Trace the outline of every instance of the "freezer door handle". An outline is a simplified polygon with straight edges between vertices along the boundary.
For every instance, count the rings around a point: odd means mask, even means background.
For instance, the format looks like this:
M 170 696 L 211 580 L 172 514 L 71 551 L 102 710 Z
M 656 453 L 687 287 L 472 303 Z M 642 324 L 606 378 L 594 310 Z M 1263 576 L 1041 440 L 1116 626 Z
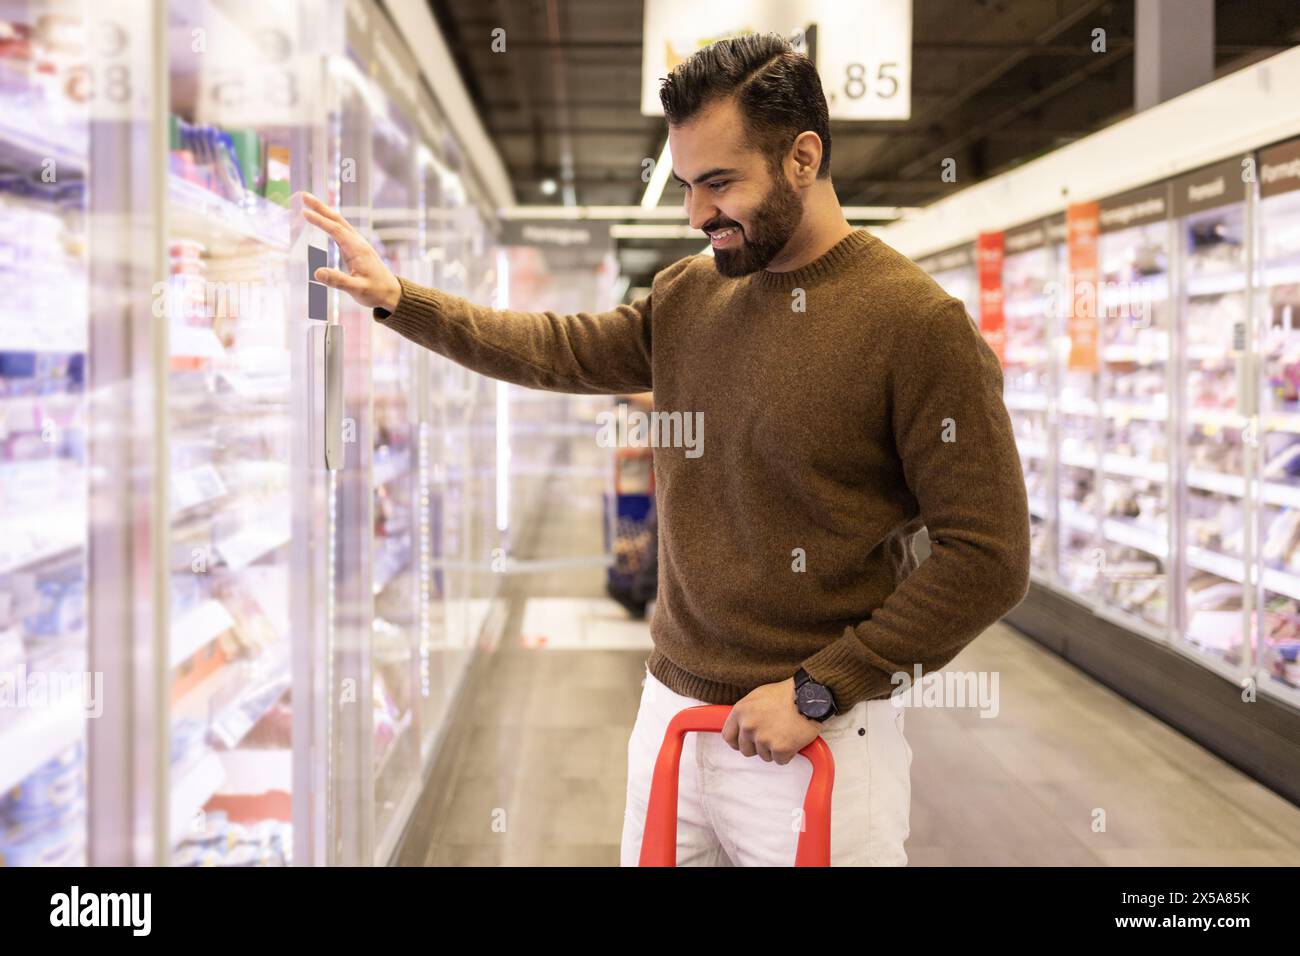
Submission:
M 1236 322 L 1233 328 L 1233 344 L 1234 370 L 1237 388 L 1236 403 L 1238 415 L 1249 417 L 1255 413 L 1256 398 L 1255 381 L 1255 366 L 1247 346 L 1247 330 L 1245 322 Z
M 326 468 L 331 471 L 341 470 L 344 461 L 343 424 L 344 396 L 343 363 L 344 347 L 344 333 L 342 325 L 326 325 L 324 332 L 324 443 Z

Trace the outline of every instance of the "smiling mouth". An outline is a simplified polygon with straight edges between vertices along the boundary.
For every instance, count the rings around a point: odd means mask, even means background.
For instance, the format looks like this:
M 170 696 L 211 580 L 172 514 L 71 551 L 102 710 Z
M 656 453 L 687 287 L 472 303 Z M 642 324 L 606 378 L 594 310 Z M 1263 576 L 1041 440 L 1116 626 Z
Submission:
M 724 245 L 739 234 L 740 230 L 739 227 L 727 227 L 727 228 L 715 231 L 709 234 L 713 245 Z

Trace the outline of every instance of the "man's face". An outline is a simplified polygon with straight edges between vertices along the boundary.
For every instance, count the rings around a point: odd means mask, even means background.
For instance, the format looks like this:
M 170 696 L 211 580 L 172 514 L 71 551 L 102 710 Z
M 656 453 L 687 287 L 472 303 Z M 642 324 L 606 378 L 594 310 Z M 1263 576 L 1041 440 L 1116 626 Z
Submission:
M 728 277 L 744 276 L 764 268 L 780 253 L 797 230 L 803 214 L 803 201 L 782 170 L 773 170 L 765 157 L 748 143 L 739 107 L 728 97 L 709 104 L 682 126 L 670 126 L 669 138 L 674 178 L 680 185 L 691 226 L 710 234 L 717 272 Z

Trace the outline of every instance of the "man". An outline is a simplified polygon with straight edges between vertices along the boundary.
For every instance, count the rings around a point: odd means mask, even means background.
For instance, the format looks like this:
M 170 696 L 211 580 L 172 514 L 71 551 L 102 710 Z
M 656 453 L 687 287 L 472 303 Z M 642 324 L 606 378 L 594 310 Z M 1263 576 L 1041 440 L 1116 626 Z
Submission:
M 814 66 L 770 34 L 719 41 L 678 66 L 661 84 L 673 165 L 691 225 L 710 235 L 713 255 L 683 258 L 657 274 L 649 295 L 603 314 L 498 311 L 394 277 L 340 216 L 309 197 L 306 218 L 337 240 L 347 271 L 320 270 L 316 278 L 375 308 L 376 321 L 482 374 L 534 388 L 587 394 L 654 390 L 656 409 L 708 427 L 702 448 L 655 447 L 654 461 L 660 529 L 660 581 L 642 701 L 631 738 L 622 863 L 637 864 L 651 770 L 668 720 L 680 708 L 709 702 L 734 705 L 722 734 L 688 734 L 679 797 L 678 864 L 788 865 L 793 862 L 810 765 L 797 752 L 820 734 L 834 758 L 832 865 L 903 865 L 909 825 L 911 755 L 891 693 L 902 677 L 939 668 L 1024 597 L 1028 587 L 1029 529 L 1026 488 L 1002 394 L 1002 368 L 962 306 L 902 255 L 845 220 L 831 183 L 829 113 Z M 932 556 L 918 566 L 911 539 L 925 525 Z

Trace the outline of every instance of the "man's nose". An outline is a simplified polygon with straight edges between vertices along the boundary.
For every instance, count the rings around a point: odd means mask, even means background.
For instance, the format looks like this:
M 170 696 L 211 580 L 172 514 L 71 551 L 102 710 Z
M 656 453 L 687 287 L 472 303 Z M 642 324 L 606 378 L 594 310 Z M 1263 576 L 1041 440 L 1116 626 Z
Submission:
M 717 217 L 717 210 L 706 193 L 692 189 L 685 198 L 685 203 L 690 226 L 694 229 L 701 229 Z

